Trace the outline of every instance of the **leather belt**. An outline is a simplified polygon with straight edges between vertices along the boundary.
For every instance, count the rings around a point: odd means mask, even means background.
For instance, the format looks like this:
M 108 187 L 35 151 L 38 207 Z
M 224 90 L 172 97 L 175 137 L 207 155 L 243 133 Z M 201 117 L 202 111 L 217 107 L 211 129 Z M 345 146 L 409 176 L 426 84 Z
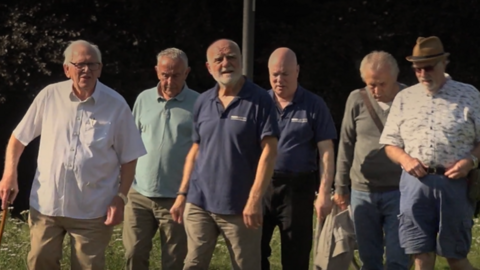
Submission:
M 428 174 L 431 174 L 444 175 L 446 170 L 444 167 L 428 167 L 426 171 L 427 171 Z

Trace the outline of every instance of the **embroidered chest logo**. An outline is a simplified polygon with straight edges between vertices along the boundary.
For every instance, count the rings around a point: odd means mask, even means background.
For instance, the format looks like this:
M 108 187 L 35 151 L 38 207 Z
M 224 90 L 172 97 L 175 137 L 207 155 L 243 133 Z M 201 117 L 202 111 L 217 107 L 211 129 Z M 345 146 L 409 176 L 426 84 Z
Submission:
M 232 120 L 241 121 L 246 122 L 247 120 L 247 118 L 242 116 L 239 116 L 233 115 L 229 118 Z
M 308 121 L 308 119 L 306 118 L 291 118 L 291 122 L 294 123 L 307 123 Z

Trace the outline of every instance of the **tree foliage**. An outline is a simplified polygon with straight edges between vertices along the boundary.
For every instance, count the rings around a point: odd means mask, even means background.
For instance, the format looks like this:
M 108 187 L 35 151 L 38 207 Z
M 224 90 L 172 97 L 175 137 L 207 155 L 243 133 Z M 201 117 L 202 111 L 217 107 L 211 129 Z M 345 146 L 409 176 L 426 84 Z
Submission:
M 139 92 L 156 84 L 157 80 L 153 69 L 158 51 L 170 47 L 179 47 L 187 53 L 192 70 L 187 81 L 190 87 L 202 92 L 211 87 L 213 82 L 205 67 L 205 52 L 209 44 L 219 38 L 230 38 L 241 44 L 242 33 L 243 1 L 237 0 L 212 1 L 204 0 L 188 1 L 80 0 L 3 0 L 0 6 L 0 107 L 2 132 L 0 136 L 1 146 L 5 144 L 13 129 L 25 112 L 36 94 L 48 84 L 65 79 L 62 69 L 63 51 L 70 40 L 83 39 L 96 43 L 102 52 L 104 66 L 101 81 L 120 92 L 131 105 Z M 297 54 L 300 65 L 300 84 L 326 99 L 339 128 L 346 98 L 351 90 L 363 86 L 358 71 L 359 64 L 364 55 L 373 50 L 386 50 L 397 58 L 401 71 L 399 80 L 408 84 L 416 83 L 409 64 L 404 58 L 410 54 L 418 36 L 436 35 L 441 38 L 447 51 L 451 53 L 451 62 L 447 70 L 453 78 L 480 87 L 480 80 L 477 75 L 480 65 L 475 56 L 479 42 L 480 4 L 477 0 L 405 0 L 401 1 L 387 0 L 316 0 L 278 1 L 256 0 L 254 62 L 254 81 L 265 88 L 269 88 L 267 64 L 270 53 L 277 47 L 286 46 L 292 48 Z M 36 148 L 22 157 L 26 181 L 31 181 L 35 165 Z

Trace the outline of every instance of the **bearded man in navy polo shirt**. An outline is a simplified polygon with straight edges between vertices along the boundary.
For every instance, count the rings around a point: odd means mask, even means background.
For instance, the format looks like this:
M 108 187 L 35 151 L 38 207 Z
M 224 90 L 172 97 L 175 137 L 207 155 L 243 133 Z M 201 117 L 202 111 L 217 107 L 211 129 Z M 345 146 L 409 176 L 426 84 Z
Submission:
M 279 132 L 274 103 L 266 91 L 241 75 L 241 53 L 237 44 L 230 40 L 221 39 L 208 47 L 206 65 L 210 73 L 217 82 L 216 86 L 200 95 L 197 100 L 193 112 L 193 145 L 186 159 L 182 183 L 175 203 L 171 210 L 174 220 L 184 223 L 188 241 L 188 252 L 185 262 L 184 270 L 201 269 L 207 270 L 219 235 L 222 234 L 226 241 L 231 257 L 233 270 L 261 270 L 260 248 L 263 216 L 262 199 L 271 179 L 275 162 Z
M 270 242 L 274 229 L 278 225 L 281 236 L 281 245 L 282 265 L 284 270 L 308 270 L 312 240 L 312 223 L 317 178 L 320 176 L 321 182 L 317 201 L 315 205 L 318 219 L 324 219 L 332 210 L 331 191 L 334 174 L 334 149 L 332 140 L 337 138 L 337 134 L 332 117 L 323 99 L 300 86 L 297 81 L 299 70 L 295 53 L 287 48 L 279 48 L 271 54 L 268 65 L 272 89 L 268 92 L 276 104 L 276 112 L 281 134 L 278 146 L 278 154 L 270 190 L 265 197 L 265 207 L 262 241 L 262 270 L 269 270 L 270 266 L 268 258 L 271 254 Z M 321 163 L 321 171 L 317 164 L 317 152 Z

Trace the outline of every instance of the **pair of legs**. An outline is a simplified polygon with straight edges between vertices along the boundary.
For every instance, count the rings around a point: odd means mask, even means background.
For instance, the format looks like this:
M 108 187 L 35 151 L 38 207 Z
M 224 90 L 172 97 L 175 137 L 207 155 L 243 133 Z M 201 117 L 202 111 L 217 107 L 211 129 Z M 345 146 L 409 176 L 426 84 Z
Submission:
M 313 174 L 303 177 L 273 177 L 269 191 L 265 194 L 264 201 L 265 205 L 263 229 L 261 245 L 262 257 L 262 270 L 270 270 L 269 258 L 271 254 L 270 242 L 275 228 L 278 225 L 281 237 L 281 256 L 282 266 L 284 270 L 308 270 L 309 266 L 313 235 L 313 208 L 315 197 L 316 176 Z
M 183 270 L 205 270 L 209 269 L 209 265 L 217 242 L 217 239 L 220 234 L 224 237 L 230 256 L 233 270 L 260 270 L 260 252 L 261 228 L 257 229 L 247 229 L 244 223 L 242 215 L 220 215 L 209 212 L 191 203 L 187 203 L 184 212 L 184 224 L 187 235 L 188 251 Z
M 384 246 L 386 255 L 386 269 L 391 270 L 407 270 L 410 262 L 408 254 L 406 255 L 404 249 L 400 247 L 398 231 L 399 220 L 398 222 L 400 195 L 399 190 L 384 192 L 367 192 L 352 190 L 351 195 L 351 203 L 353 214 L 353 218 L 359 253 L 360 258 L 363 263 L 362 270 L 384 270 L 383 262 Z
M 162 269 L 180 270 L 183 269 L 185 257 L 187 253 L 187 247 L 186 234 L 183 225 L 174 222 L 169 211 L 176 199 L 170 198 L 149 198 L 144 196 L 132 188 L 128 195 L 129 201 L 125 207 L 123 229 L 123 242 L 125 249 L 126 269 L 133 270 L 149 270 L 149 258 L 152 247 L 152 240 L 158 229 L 160 234 L 162 257 Z
M 54 217 L 43 215 L 31 207 L 29 217 L 31 249 L 28 255 L 28 269 L 38 269 L 61 270 L 60 261 L 62 257 L 62 251 L 63 241 L 66 234 L 70 235 L 71 249 L 71 270 L 101 270 L 105 269 L 105 251 L 111 238 L 113 231 L 113 227 L 104 225 L 105 217 L 94 219 L 77 219 L 62 217 Z
M 468 185 L 466 179 L 450 179 L 442 175 L 435 175 L 431 174 L 418 179 L 403 171 L 400 183 L 400 218 L 399 232 L 400 242 L 406 253 L 415 255 L 415 270 L 433 270 L 435 262 L 435 253 L 446 258 L 452 270 L 467 270 L 474 269 L 469 262 L 467 257 L 471 244 L 471 233 L 473 222 L 474 205 L 468 198 Z

